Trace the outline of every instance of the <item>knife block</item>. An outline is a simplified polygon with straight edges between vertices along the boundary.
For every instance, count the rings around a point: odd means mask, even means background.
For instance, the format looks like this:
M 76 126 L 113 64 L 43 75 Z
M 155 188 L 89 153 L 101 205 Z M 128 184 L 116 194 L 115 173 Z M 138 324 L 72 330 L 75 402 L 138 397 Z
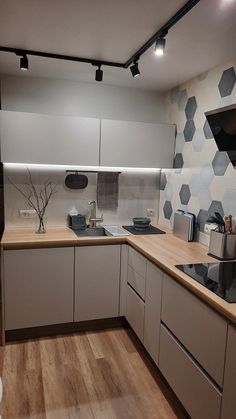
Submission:
M 210 236 L 209 251 L 209 255 L 221 260 L 228 260 L 235 259 L 236 238 L 236 234 L 232 234 L 222 233 L 212 230 L 211 229 Z

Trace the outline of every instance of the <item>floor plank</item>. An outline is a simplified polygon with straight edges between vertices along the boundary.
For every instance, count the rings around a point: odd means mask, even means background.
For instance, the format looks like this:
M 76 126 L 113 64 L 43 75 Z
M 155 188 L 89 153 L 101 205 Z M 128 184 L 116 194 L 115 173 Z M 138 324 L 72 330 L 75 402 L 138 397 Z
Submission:
M 4 419 L 172 419 L 183 419 L 187 417 L 171 392 L 165 384 L 148 357 L 126 330 L 120 329 L 74 334 L 70 336 L 61 336 L 9 344 L 0 348 L 0 370 L 2 377 L 4 390 L 0 413 Z

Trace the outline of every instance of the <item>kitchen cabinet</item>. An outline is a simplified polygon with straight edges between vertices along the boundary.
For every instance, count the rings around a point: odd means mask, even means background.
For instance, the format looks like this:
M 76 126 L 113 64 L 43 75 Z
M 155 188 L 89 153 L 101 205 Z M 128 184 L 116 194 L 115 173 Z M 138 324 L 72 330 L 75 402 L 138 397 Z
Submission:
M 145 303 L 133 289 L 127 283 L 127 300 L 126 317 L 130 325 L 134 331 L 141 341 L 142 342 L 143 342 L 144 332 L 144 317 Z
M 52 248 L 48 249 L 39 249 L 9 250 L 3 252 L 4 261 L 4 296 L 5 318 L 5 330 L 9 330 L 64 323 L 73 322 L 73 313 L 74 257 L 74 248 Z
M 162 271 L 155 266 L 151 263 L 147 261 L 146 291 L 145 306 L 144 336 L 144 345 L 145 347 L 156 364 L 158 365 L 159 345 L 160 325 L 161 311 L 162 283 L 163 275 Z
M 163 322 L 183 345 L 209 374 L 221 388 L 223 380 L 225 353 L 227 330 L 227 322 L 207 305 L 171 278 L 164 274 L 163 285 L 162 308 L 161 318 Z
M 128 167 L 155 168 L 173 168 L 173 162 L 175 139 L 175 126 L 173 125 L 123 121 L 107 120 L 101 119 L 101 159 L 100 164 L 103 166 Z
M 235 389 L 236 381 L 236 328 L 230 325 L 229 324 L 228 330 L 228 334 L 226 356 L 224 379 L 223 391 L 222 404 L 221 419 L 231 419 L 235 417 L 236 407 Z
M 167 381 L 189 414 L 192 419 L 219 419 L 220 415 L 221 398 L 221 394 L 217 387 L 214 384 L 197 364 L 175 338 L 162 324 L 161 326 L 160 343 L 159 368 Z
M 21 112 L 5 111 L 1 111 L 0 116 L 1 152 L 2 162 L 25 163 L 58 164 L 71 165 L 99 165 L 100 124 L 100 120 L 93 118 L 85 118 L 65 116 L 59 116 Z
M 98 245 L 94 246 L 82 246 L 75 249 L 75 304 L 74 321 L 82 321 L 117 317 L 119 313 L 119 297 L 120 275 L 120 261 L 121 245 Z

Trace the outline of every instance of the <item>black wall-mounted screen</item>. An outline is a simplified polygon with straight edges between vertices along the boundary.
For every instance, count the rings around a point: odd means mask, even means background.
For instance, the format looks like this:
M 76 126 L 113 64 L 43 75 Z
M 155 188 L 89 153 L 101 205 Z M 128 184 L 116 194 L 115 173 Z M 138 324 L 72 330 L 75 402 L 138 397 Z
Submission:
M 231 161 L 234 166 L 236 166 L 236 105 L 226 107 L 215 111 L 209 112 L 205 114 L 211 129 L 213 135 L 219 150 L 220 151 L 226 151 L 228 154 Z

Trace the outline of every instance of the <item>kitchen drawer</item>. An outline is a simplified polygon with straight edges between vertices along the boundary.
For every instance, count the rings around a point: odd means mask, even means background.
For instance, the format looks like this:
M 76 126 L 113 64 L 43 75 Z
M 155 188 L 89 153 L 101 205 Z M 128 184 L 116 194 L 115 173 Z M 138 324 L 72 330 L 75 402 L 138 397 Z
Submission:
M 161 326 L 160 343 L 159 368 L 169 384 L 191 417 L 193 419 L 218 419 L 220 416 L 221 393 L 189 355 L 162 324 Z
M 145 305 L 141 298 L 132 290 L 128 284 L 127 287 L 127 299 L 126 316 L 129 323 L 132 328 L 142 342 L 143 342 L 144 326 L 144 313 Z
M 158 268 L 154 265 L 148 261 L 147 266 L 146 290 L 145 309 L 144 332 L 144 345 L 150 355 L 156 364 L 158 365 L 159 347 L 160 324 L 161 310 L 162 286 L 163 272 Z
M 174 280 L 164 274 L 163 287 L 162 310 L 161 319 L 168 327 L 177 338 L 210 375 L 220 387 L 222 387 L 223 379 L 225 351 L 226 347 L 227 323 L 217 314 L 213 310 Z
M 236 380 L 236 328 L 230 325 L 229 324 L 228 331 L 227 347 L 225 368 L 222 404 L 221 419 L 230 419 L 235 418 L 236 406 L 235 388 Z
M 128 266 L 128 282 L 131 286 L 140 296 L 144 301 L 145 299 L 146 282 L 146 278 L 145 278 L 139 274 L 130 266 Z
M 145 278 L 146 276 L 146 270 L 147 262 L 146 258 L 139 253 L 131 247 L 129 247 L 129 251 L 128 264 L 141 276 Z

